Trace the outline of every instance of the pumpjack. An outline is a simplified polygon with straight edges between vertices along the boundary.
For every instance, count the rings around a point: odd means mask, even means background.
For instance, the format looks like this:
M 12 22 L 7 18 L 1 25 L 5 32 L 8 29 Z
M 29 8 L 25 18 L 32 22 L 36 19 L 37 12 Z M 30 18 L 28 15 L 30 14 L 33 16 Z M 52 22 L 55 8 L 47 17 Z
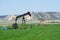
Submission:
M 18 18 L 22 17 L 22 23 L 23 25 L 21 26 L 25 26 L 26 23 L 25 16 L 28 15 L 31 17 L 31 16 L 30 12 L 27 12 L 27 13 L 20 15 L 16 17 L 15 22 L 17 22 Z

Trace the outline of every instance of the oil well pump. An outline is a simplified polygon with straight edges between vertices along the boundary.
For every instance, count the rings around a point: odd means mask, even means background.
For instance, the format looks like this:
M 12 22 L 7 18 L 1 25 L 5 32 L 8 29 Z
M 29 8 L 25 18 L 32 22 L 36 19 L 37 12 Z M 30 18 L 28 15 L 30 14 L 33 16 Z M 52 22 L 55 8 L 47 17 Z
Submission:
M 17 22 L 18 18 L 22 17 L 22 23 L 23 25 L 21 26 L 25 26 L 26 22 L 25 20 L 25 16 L 28 15 L 31 17 L 31 13 L 29 12 L 26 13 L 21 15 L 20 15 L 16 17 L 15 22 Z

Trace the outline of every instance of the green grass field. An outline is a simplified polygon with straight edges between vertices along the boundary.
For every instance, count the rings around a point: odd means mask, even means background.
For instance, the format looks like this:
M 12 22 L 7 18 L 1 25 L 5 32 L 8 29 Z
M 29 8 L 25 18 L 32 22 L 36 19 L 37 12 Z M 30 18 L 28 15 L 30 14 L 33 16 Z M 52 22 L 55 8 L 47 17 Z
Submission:
M 47 25 L 39 26 L 35 26 L 33 25 L 32 29 L 28 27 L 27 29 L 14 29 L 4 30 L 0 30 L 0 40 L 60 40 L 60 25 L 56 25 L 52 24 L 54 25 Z

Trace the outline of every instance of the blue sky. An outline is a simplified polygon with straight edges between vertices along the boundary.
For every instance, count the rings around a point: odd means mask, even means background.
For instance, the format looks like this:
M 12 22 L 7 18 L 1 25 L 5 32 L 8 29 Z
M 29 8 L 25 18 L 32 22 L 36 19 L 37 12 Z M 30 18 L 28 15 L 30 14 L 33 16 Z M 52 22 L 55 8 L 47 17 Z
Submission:
M 60 12 L 60 0 L 0 0 L 0 15 L 15 15 L 16 14 L 17 15 L 25 13 L 28 11 L 33 12 L 33 11 L 38 12 L 38 11 L 43 12 L 52 12 L 50 11 L 55 12 Z

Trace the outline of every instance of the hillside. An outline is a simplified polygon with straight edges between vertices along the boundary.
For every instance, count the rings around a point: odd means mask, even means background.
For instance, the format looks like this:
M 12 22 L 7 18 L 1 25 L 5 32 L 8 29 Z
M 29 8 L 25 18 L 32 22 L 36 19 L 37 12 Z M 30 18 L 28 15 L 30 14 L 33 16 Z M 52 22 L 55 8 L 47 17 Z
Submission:
M 60 20 L 60 12 L 32 12 L 33 18 L 38 20 L 42 20 L 46 19 L 51 20 Z
M 46 20 L 44 19 L 53 20 L 60 20 L 60 12 L 33 12 L 31 13 L 34 20 Z M 0 15 L 0 19 L 5 19 L 3 18 L 8 19 L 13 19 L 17 16 L 15 15 L 2 15 L 1 17 Z

